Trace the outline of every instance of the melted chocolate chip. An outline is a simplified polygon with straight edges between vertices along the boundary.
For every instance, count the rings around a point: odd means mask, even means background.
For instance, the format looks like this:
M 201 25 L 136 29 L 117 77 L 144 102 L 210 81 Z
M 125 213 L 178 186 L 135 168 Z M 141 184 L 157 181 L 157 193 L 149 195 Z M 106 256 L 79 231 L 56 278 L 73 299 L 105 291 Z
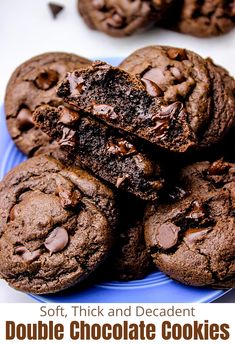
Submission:
M 67 146 L 74 147 L 75 143 L 75 138 L 76 132 L 73 130 L 69 128 L 65 128 L 67 127 L 63 128 L 63 132 L 62 137 L 59 142 L 60 145 L 63 146 Z
M 182 61 L 187 59 L 187 57 L 185 49 L 175 48 L 170 48 L 167 50 L 167 54 L 169 58 L 175 60 Z
M 182 103 L 177 101 L 167 106 L 161 106 L 161 110 L 160 117 L 169 117 L 173 118 L 176 115 L 183 109 L 183 105 Z
M 31 111 L 27 108 L 21 108 L 19 112 L 18 111 L 17 120 L 17 125 L 18 129 L 22 131 L 26 131 L 34 127 L 34 124 L 32 119 L 32 115 Z
M 163 96 L 164 94 L 160 87 L 157 84 L 150 80 L 143 78 L 141 80 L 144 84 L 146 88 L 146 90 L 149 94 L 150 95 L 154 97 L 157 96 Z
M 35 80 L 34 81 L 35 86 L 36 86 L 40 89 L 44 90 L 48 90 L 49 89 L 56 85 L 59 80 L 59 76 L 57 71 L 53 70 L 46 70 L 44 71 L 43 71 L 39 74 L 37 76 Z
M 26 262 L 33 262 L 31 261 L 35 260 L 40 257 L 41 253 L 40 250 L 38 250 L 31 252 L 25 247 L 23 246 L 18 246 L 15 250 L 15 252 L 16 254 L 21 256 Z
M 229 164 L 223 161 L 223 159 L 220 159 L 211 164 L 209 168 L 208 169 L 208 174 L 211 175 L 222 175 L 228 171 L 230 166 Z
M 206 212 L 204 206 L 197 201 L 193 201 L 192 205 L 191 206 L 190 212 L 187 214 L 186 219 L 192 219 L 198 221 L 200 221 L 204 219 L 206 215 Z
M 80 115 L 75 111 L 61 106 L 60 108 L 59 106 L 60 116 L 60 121 L 59 119 L 58 123 L 62 123 L 66 125 L 72 125 L 80 120 Z
M 203 239 L 207 234 L 209 230 L 208 229 L 196 228 L 192 228 L 194 229 L 188 229 L 185 233 L 185 235 L 184 239 L 187 243 L 192 244 Z
M 71 94 L 73 96 L 80 95 L 83 91 L 85 86 L 84 85 L 84 79 L 80 76 L 75 73 L 73 76 L 72 72 L 68 77 L 69 87 L 66 91 L 68 96 L 69 95 Z
M 93 108 L 93 113 L 97 116 L 98 116 L 102 119 L 110 119 L 114 120 L 118 118 L 118 116 L 115 112 L 113 107 L 105 104 L 102 104 L 98 105 L 94 105 Z
M 133 154 L 137 152 L 136 149 L 133 144 L 132 144 L 126 140 L 122 139 L 118 139 L 115 143 L 112 142 L 108 143 L 108 152 L 113 155 L 127 156 Z
M 69 241 L 69 239 L 68 232 L 62 227 L 57 227 L 52 231 L 45 241 L 44 245 L 51 254 L 54 253 L 62 251 L 67 245 Z
M 142 77 L 144 79 L 150 80 L 150 81 L 154 82 L 157 86 L 162 87 L 161 90 L 164 90 L 165 81 L 165 77 L 163 71 L 159 68 L 155 67 L 157 68 L 152 68 L 145 73 L 144 74 Z
M 159 245 L 161 249 L 167 250 L 172 248 L 177 244 L 178 240 L 178 236 L 181 229 L 177 226 L 171 223 L 163 223 L 157 230 L 157 235 L 158 245 Z

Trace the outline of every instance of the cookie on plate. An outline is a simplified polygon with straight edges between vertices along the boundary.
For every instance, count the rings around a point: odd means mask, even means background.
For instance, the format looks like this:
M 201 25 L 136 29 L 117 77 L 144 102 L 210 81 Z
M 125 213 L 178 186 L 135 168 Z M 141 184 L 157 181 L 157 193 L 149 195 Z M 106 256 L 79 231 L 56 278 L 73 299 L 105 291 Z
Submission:
M 194 0 L 183 0 L 181 4 L 177 3 L 177 8 L 175 8 L 174 13 L 172 12 L 171 20 L 167 19 L 171 26 L 175 21 L 175 28 L 183 33 L 190 34 L 194 36 L 203 37 L 207 37 L 220 35 L 228 32 L 235 27 L 235 0 L 206 0 L 202 1 Z
M 121 190 L 125 190 L 145 200 L 153 200 L 157 198 L 159 191 L 164 186 L 164 180 L 162 168 L 148 152 L 140 140 L 134 140 L 88 116 L 84 117 L 77 112 L 62 106 L 57 108 L 46 105 L 38 108 L 33 115 L 36 125 L 42 130 L 55 140 L 57 140 L 60 147 L 64 147 L 68 151 L 71 162 L 73 157 L 96 175 Z
M 5 98 L 5 110 L 8 129 L 11 136 L 20 150 L 27 155 L 32 156 L 41 146 L 48 146 L 51 142 L 49 137 L 34 126 L 32 119 L 32 113 L 39 105 L 48 104 L 56 106 L 62 103 L 56 94 L 56 84 L 62 80 L 66 73 L 82 66 L 88 65 L 90 61 L 74 54 L 56 52 L 43 54 L 36 56 L 20 65 L 13 73 L 8 83 Z
M 109 253 L 113 243 L 113 233 L 117 223 L 117 212 L 113 193 L 98 180 L 82 169 L 74 168 L 67 168 L 53 158 L 45 156 L 34 157 L 19 165 L 8 173 L 0 184 L 0 275 L 13 287 L 19 290 L 36 294 L 53 293 L 69 287 L 83 280 L 99 266 Z
M 199 143 L 194 147 L 199 149 L 211 146 L 222 140 L 226 134 L 235 124 L 235 81 L 226 70 L 221 67 L 215 65 L 211 59 L 204 59 L 194 52 L 185 49 L 163 46 L 150 46 L 136 51 L 124 60 L 119 67 L 134 75 L 139 75 L 142 81 L 145 83 L 157 86 L 159 90 L 158 96 L 168 103 L 172 103 L 178 101 L 182 102 L 187 114 L 187 120 L 196 135 Z
M 148 206 L 145 219 L 145 237 L 147 246 L 157 267 L 172 278 L 186 284 L 194 286 L 210 286 L 222 288 L 235 287 L 235 164 L 225 162 L 221 159 L 213 163 L 200 162 L 184 168 L 178 182 L 177 188 L 167 193 L 162 201 Z

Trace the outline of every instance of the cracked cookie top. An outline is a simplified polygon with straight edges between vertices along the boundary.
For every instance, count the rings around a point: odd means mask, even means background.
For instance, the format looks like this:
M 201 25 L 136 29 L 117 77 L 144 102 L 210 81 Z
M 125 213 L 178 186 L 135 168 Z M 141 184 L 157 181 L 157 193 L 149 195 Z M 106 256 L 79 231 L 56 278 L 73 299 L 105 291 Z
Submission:
M 196 163 L 184 169 L 176 187 L 165 194 L 161 201 L 148 206 L 145 221 L 145 237 L 148 248 L 157 267 L 172 278 L 189 285 L 198 286 L 204 286 L 209 285 L 224 288 L 235 287 L 235 164 L 229 163 L 220 160 L 213 163 L 205 162 Z
M 107 255 L 111 247 L 113 239 L 113 230 L 116 224 L 116 213 L 114 197 L 112 192 L 98 180 L 81 169 L 68 169 L 52 158 L 42 156 L 32 158 L 18 166 L 9 173 L 0 184 L 0 259 L 1 263 L 0 274 L 11 286 L 22 291 L 38 294 L 60 291 L 86 278 L 91 272 L 97 268 Z

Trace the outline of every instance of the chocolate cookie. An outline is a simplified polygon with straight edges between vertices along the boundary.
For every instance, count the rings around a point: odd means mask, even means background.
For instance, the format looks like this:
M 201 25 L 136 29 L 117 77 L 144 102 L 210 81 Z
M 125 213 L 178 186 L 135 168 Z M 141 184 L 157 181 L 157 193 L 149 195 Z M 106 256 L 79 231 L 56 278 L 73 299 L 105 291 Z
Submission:
M 158 97 L 162 98 L 166 103 L 171 103 L 179 101 L 183 103 L 188 117 L 187 119 L 198 140 L 197 149 L 208 147 L 222 140 L 231 127 L 235 125 L 235 80 L 223 69 L 213 64 L 212 60 L 206 60 L 191 51 L 183 49 L 163 46 L 150 46 L 136 51 L 121 63 L 120 67 L 128 72 L 141 77 L 143 82 L 148 83 L 150 82 L 159 88 L 159 92 Z
M 196 286 L 211 286 L 223 288 L 235 287 L 235 164 L 224 162 L 220 160 L 213 163 L 201 162 L 187 167 L 183 170 L 176 189 L 168 194 L 160 203 L 150 205 L 146 213 L 145 226 L 145 237 L 147 246 L 157 267 L 174 279 L 186 284 Z
M 202 1 L 192 0 L 181 0 L 181 4 L 179 1 L 177 4 L 177 8 L 174 9 L 174 14 L 172 11 L 171 19 L 168 18 L 168 22 L 171 26 L 175 22 L 174 27 L 178 30 L 183 33 L 190 34 L 194 36 L 202 37 L 206 37 L 219 35 L 228 32 L 235 27 L 235 0 L 206 0 Z
M 149 26 L 153 23 L 154 18 L 157 14 L 153 16 L 153 11 L 158 13 L 159 16 L 164 9 L 165 11 L 167 1 L 165 0 L 155 1 L 155 9 L 150 0 L 133 0 L 135 1 L 127 0 L 78 0 L 78 8 L 81 15 L 90 28 L 105 32 L 107 34 L 118 37 L 123 36 L 127 36 L 139 30 Z
M 105 278 L 109 277 L 115 280 L 131 280 L 142 279 L 150 272 L 153 267 L 151 256 L 147 250 L 144 238 L 144 230 L 143 219 L 144 211 L 146 204 L 126 196 L 121 199 L 120 220 L 117 241 L 112 251 L 112 254 L 107 261 L 107 266 L 105 269 Z
M 130 192 L 143 199 L 150 200 L 156 199 L 160 190 L 163 186 L 163 180 L 161 168 L 147 152 L 141 143 L 129 138 L 107 126 L 89 117 L 84 117 L 75 111 L 62 106 L 57 108 L 44 105 L 38 108 L 33 115 L 35 122 L 40 128 L 54 139 L 58 141 L 60 146 L 66 148 L 70 155 L 79 160 L 82 164 L 88 168 L 96 175 L 120 189 Z
M 56 86 L 57 82 L 61 81 L 67 72 L 88 64 L 90 61 L 76 55 L 72 54 L 57 52 L 53 52 L 40 55 L 32 58 L 19 66 L 10 78 L 6 91 L 5 100 L 5 109 L 8 129 L 15 143 L 22 152 L 28 155 L 32 156 L 37 149 L 43 146 L 47 146 L 51 143 L 49 137 L 34 127 L 32 119 L 32 113 L 39 105 L 48 104 L 56 106 L 62 102 L 56 95 Z
M 117 220 L 117 214 L 113 193 L 99 181 L 81 169 L 68 169 L 54 159 L 46 156 L 42 156 L 29 159 L 12 170 L 3 180 L 0 184 L 0 274 L 11 286 L 22 291 L 38 294 L 60 291 L 86 278 L 91 272 L 95 270 L 106 257 L 109 252 L 113 242 L 113 233 Z
M 89 67 L 80 69 L 68 74 L 60 84 L 57 92 L 58 96 L 62 98 L 64 102 L 75 107 L 79 110 L 82 110 L 114 127 L 125 131 L 148 141 L 157 146 L 176 152 L 184 152 L 196 143 L 194 134 L 187 122 L 187 115 L 183 108 L 183 104 L 179 101 L 172 102 L 170 105 L 159 98 L 159 87 L 150 81 L 142 82 L 139 78 L 124 71 L 119 68 L 111 66 L 103 62 L 96 62 Z

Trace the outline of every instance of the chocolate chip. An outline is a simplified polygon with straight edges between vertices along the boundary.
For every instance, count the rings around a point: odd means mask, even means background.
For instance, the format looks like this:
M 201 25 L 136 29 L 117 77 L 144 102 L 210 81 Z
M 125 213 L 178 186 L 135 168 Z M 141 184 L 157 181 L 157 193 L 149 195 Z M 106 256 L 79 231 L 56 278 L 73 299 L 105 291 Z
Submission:
M 41 253 L 40 250 L 38 250 L 31 252 L 25 247 L 23 246 L 18 246 L 15 250 L 15 252 L 16 254 L 21 256 L 26 262 L 33 262 L 31 261 L 35 260 L 40 257 Z
M 165 85 L 165 77 L 163 71 L 159 68 L 151 68 L 141 77 L 144 79 L 145 79 L 149 80 L 153 82 L 160 87 Z
M 63 132 L 62 137 L 59 142 L 59 145 L 63 146 L 67 146 L 74 147 L 75 143 L 75 138 L 76 132 L 73 130 L 69 128 L 63 128 Z
M 77 190 L 72 191 L 70 190 L 63 190 L 62 188 L 58 187 L 58 194 L 61 199 L 61 203 L 64 209 L 65 208 L 75 208 L 80 202 L 82 198 L 82 197 L 81 193 Z
M 118 13 L 114 13 L 111 17 L 107 18 L 106 23 L 108 26 L 116 28 L 120 28 L 122 27 L 124 22 L 124 18 Z
M 163 249 L 166 250 L 172 248 L 177 244 L 178 240 L 178 235 L 181 229 L 175 225 L 171 223 L 165 223 L 158 227 L 157 232 L 157 238 L 158 244 L 162 250 Z
M 146 90 L 149 94 L 150 95 L 154 97 L 157 96 L 163 96 L 164 94 L 160 87 L 157 84 L 150 80 L 143 78 L 141 80 L 144 84 L 146 88 Z
M 49 3 L 48 5 L 54 19 L 55 18 L 56 18 L 59 13 L 64 9 L 64 6 L 57 4 L 53 3 Z
M 66 85 L 66 89 L 61 91 L 65 91 L 65 95 L 69 96 L 70 95 L 74 96 L 82 94 L 83 91 L 85 86 L 84 87 L 84 83 L 85 81 L 81 75 L 80 77 L 78 73 L 73 74 L 71 72 L 68 76 L 68 85 Z M 57 93 L 59 96 L 60 94 L 60 90 L 61 86 L 63 89 L 63 85 L 61 85 Z
M 92 0 L 92 6 L 97 10 L 101 10 L 105 5 L 105 1 L 103 0 Z
M 54 253 L 62 251 L 67 245 L 69 241 L 69 239 L 68 232 L 62 227 L 57 227 L 52 231 L 45 241 L 44 245 L 50 253 Z
M 211 175 L 222 175 L 228 171 L 230 166 L 229 164 L 223 161 L 223 159 L 220 159 L 211 164 L 209 168 L 208 169 L 208 174 Z
M 75 111 L 61 106 L 60 108 L 59 106 L 60 117 L 60 121 L 59 119 L 58 123 L 62 123 L 66 125 L 72 125 L 80 120 L 80 115 Z
M 184 76 L 179 69 L 180 68 L 175 67 L 171 67 L 170 70 L 172 74 L 177 80 L 177 81 L 182 82 L 186 79 L 185 78 Z
M 136 149 L 133 144 L 132 144 L 126 140 L 122 139 L 118 139 L 115 143 L 111 142 L 108 143 L 108 149 L 107 149 L 110 154 L 115 155 L 126 156 L 136 153 Z
M 179 113 L 183 108 L 183 104 L 180 102 L 178 101 L 166 106 L 161 106 L 161 110 L 160 117 L 170 117 L 172 118 L 179 114 Z
M 97 116 L 98 116 L 102 119 L 110 119 L 114 120 L 118 118 L 117 114 L 115 112 L 113 107 L 105 104 L 101 104 L 99 105 L 93 105 L 93 113 Z
M 175 48 L 170 48 L 167 50 L 167 54 L 170 59 L 179 60 L 177 61 L 182 61 L 187 59 L 187 57 L 185 49 Z
M 191 207 L 190 211 L 186 216 L 185 218 L 187 219 L 191 219 L 199 221 L 204 219 L 206 215 L 206 211 L 203 205 L 201 203 L 200 205 L 198 201 L 193 201 L 191 205 Z
M 127 174 L 123 175 L 125 176 L 119 177 L 118 176 L 116 183 L 116 187 L 118 188 L 125 182 L 129 179 L 129 175 Z
M 197 241 L 199 241 L 203 239 L 205 237 L 209 230 L 208 229 L 194 228 L 193 229 L 189 229 L 185 232 L 185 236 L 184 239 L 187 243 L 192 244 Z
M 54 70 L 45 70 L 38 74 L 35 80 L 34 81 L 35 86 L 39 87 L 38 88 L 43 90 L 47 90 L 51 88 L 56 85 L 59 80 L 59 73 Z
M 32 119 L 32 115 L 31 111 L 27 108 L 21 108 L 19 112 L 18 111 L 17 120 L 17 125 L 18 129 L 22 131 L 26 131 L 34 127 L 34 124 Z

